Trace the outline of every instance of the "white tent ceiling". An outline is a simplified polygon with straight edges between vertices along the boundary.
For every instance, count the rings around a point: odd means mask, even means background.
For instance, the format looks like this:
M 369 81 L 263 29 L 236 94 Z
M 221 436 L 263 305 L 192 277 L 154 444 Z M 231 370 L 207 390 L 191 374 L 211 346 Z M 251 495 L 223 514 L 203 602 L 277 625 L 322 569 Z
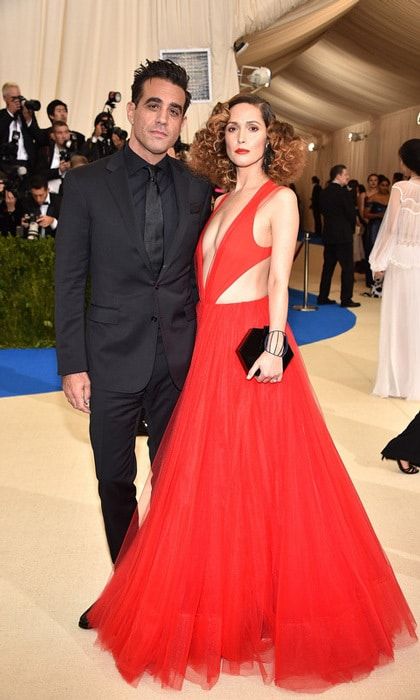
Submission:
M 274 76 L 269 88 L 262 91 L 282 118 L 295 124 L 301 131 L 318 136 L 364 120 L 372 119 L 420 103 L 420 0 L 311 0 L 295 8 L 269 27 L 246 37 L 250 47 L 238 56 L 238 64 L 264 65 L 270 67 Z

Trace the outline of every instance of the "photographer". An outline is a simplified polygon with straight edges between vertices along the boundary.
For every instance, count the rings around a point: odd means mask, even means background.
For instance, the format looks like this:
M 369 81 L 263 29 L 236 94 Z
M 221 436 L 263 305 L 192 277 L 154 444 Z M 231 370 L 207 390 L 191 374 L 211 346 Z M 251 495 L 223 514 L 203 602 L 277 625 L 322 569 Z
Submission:
M 52 134 L 54 123 L 58 121 L 67 125 L 68 119 L 68 108 L 66 103 L 58 99 L 55 99 L 48 104 L 46 109 L 48 117 L 52 126 L 42 130 L 44 137 L 44 145 L 48 144 Z M 81 153 L 85 142 L 85 137 L 82 133 L 69 129 L 69 138 L 72 142 L 72 146 L 71 148 L 72 152 L 77 152 Z
M 19 86 L 15 83 L 4 83 L 2 92 L 6 105 L 5 109 L 0 110 L 0 146 L 3 169 L 6 163 L 9 168 L 25 167 L 28 174 L 32 173 L 35 163 L 38 144 L 42 145 L 43 139 L 42 132 L 33 113 L 40 109 L 40 103 L 35 100 L 25 100 L 22 96 Z
M 8 180 L 7 175 L 0 171 L 0 235 L 4 236 L 16 234 L 16 226 L 19 222 L 17 208 L 17 199 L 15 187 L 15 182 Z
M 117 150 L 113 143 L 112 138 L 113 130 L 115 126 L 114 120 L 110 112 L 101 112 L 95 117 L 94 124 L 94 130 L 91 138 L 88 139 L 83 150 L 83 154 L 88 158 L 89 162 L 92 162 L 112 154 Z
M 18 209 L 21 216 L 21 223 L 26 233 L 24 237 L 31 238 L 42 238 L 46 236 L 55 236 L 61 203 L 61 196 L 55 193 L 48 192 L 48 182 L 45 176 L 41 175 L 35 175 L 31 178 L 30 185 L 30 196 L 18 202 Z
M 59 193 L 62 182 L 66 174 L 70 168 L 70 158 L 74 151 L 74 146 L 70 136 L 70 132 L 66 123 L 61 121 L 57 121 L 53 123 L 49 144 L 40 149 L 36 171 L 47 177 L 49 192 Z

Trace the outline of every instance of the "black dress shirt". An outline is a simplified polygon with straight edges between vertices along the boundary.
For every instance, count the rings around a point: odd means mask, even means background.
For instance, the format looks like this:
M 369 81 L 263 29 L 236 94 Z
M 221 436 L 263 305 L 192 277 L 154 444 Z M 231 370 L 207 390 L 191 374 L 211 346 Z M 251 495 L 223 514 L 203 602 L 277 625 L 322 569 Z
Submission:
M 150 164 L 140 157 L 127 145 L 124 148 L 124 156 L 128 174 L 129 188 L 133 201 L 135 213 L 139 229 L 139 235 L 144 236 L 145 202 L 146 184 L 149 178 L 148 168 Z M 172 174 L 169 160 L 170 156 L 165 155 L 163 159 L 155 166 L 156 170 L 156 176 L 160 194 L 161 195 L 164 224 L 164 250 L 167 251 L 172 237 L 178 223 L 178 210 Z

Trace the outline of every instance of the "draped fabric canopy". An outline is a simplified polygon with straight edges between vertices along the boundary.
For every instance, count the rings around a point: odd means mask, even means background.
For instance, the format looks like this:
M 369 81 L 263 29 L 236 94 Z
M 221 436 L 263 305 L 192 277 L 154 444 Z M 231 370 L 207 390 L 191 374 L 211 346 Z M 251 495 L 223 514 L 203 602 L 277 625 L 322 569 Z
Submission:
M 281 18 L 273 25 L 248 37 L 249 49 L 238 56 L 240 64 L 266 65 L 271 69 L 274 77 L 268 90 L 262 91 L 284 119 L 291 121 L 310 134 L 318 135 L 415 105 L 420 101 L 420 0 L 406 0 L 399 2 L 387 0 L 310 0 Z
M 364 183 L 369 172 L 379 172 L 391 177 L 393 172 L 400 169 L 398 147 L 409 138 L 420 138 L 420 6 L 419 0 L 309 0 L 282 16 L 275 22 L 245 36 L 249 48 L 237 56 L 239 65 L 264 65 L 271 69 L 273 77 L 270 87 L 259 92 L 270 101 L 280 119 L 291 122 L 308 141 L 314 141 L 316 150 L 308 154 L 308 165 L 298 185 L 298 191 L 305 206 L 304 225 L 312 227 L 312 218 L 308 207 L 311 190 L 311 176 L 316 173 L 325 184 L 332 164 L 341 163 L 347 165 L 351 176 Z M 364 138 L 356 142 L 348 142 L 349 131 L 361 133 Z

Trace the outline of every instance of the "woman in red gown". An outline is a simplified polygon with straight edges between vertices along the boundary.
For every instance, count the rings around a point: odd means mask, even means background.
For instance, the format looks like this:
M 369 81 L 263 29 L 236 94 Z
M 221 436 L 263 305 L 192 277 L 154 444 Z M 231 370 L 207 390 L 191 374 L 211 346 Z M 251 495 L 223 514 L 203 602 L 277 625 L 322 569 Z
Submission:
M 227 104 L 217 106 L 205 129 L 198 134 L 193 150 L 193 166 L 229 191 L 219 199 L 197 247 L 197 274 L 200 296 L 196 345 L 188 378 L 156 459 L 160 461 L 160 474 L 140 529 L 118 563 L 110 582 L 88 615 L 91 626 L 97 628 L 100 643 L 112 652 L 120 672 L 128 682 L 135 682 L 146 672 L 166 686 L 180 689 L 185 677 L 209 689 L 217 680 L 221 670 L 234 674 L 260 673 L 264 681 L 295 690 L 321 690 L 338 683 L 357 679 L 392 659 L 395 647 L 415 640 L 415 622 L 384 553 L 327 430 L 290 330 L 286 334 L 295 354 L 283 376 L 282 349 L 287 313 L 287 286 L 296 242 L 298 215 L 295 193 L 280 183 L 294 180 L 303 162 L 303 145 L 289 125 L 278 123 L 270 106 L 258 97 L 239 95 Z M 235 351 L 250 328 L 270 325 L 269 344 L 246 375 Z

